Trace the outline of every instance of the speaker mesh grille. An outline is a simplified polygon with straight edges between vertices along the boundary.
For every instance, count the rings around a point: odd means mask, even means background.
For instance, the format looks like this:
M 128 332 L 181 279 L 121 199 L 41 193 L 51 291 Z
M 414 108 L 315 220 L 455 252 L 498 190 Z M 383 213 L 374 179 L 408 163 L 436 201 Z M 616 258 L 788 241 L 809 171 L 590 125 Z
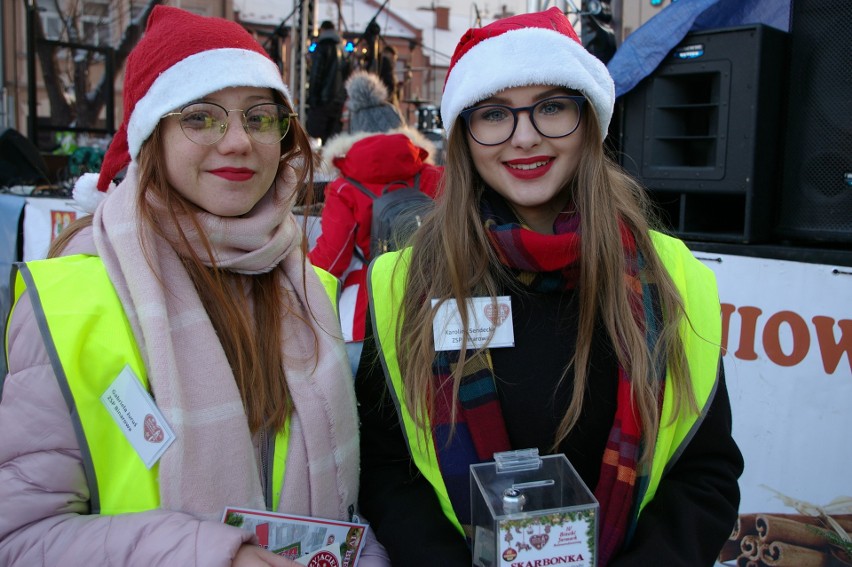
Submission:
M 852 52 L 848 39 L 852 34 L 852 3 L 848 0 L 795 0 L 793 7 L 792 34 L 792 51 L 784 175 L 779 232 L 784 236 L 809 240 L 852 241 L 852 113 Z

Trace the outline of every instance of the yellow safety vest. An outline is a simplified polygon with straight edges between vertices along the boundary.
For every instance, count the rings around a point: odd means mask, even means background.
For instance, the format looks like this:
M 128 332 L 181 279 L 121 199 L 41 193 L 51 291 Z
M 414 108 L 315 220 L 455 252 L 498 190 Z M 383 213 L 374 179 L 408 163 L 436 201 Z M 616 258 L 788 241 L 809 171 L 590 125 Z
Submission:
M 680 332 L 686 352 L 699 413 L 682 412 L 677 420 L 672 422 L 674 399 L 672 388 L 665 388 L 660 423 L 648 484 L 640 496 L 639 513 L 653 497 L 669 465 L 674 463 L 699 426 L 713 398 L 717 385 L 721 338 L 720 306 L 715 278 L 710 270 L 695 259 L 682 242 L 653 231 L 651 237 L 656 250 L 681 295 L 689 321 L 682 321 Z M 463 529 L 455 514 L 439 468 L 428 416 L 423 420 L 423 427 L 418 427 L 405 401 L 403 381 L 397 354 L 396 333 L 401 325 L 401 309 L 411 252 L 409 248 L 401 251 L 383 254 L 372 263 L 368 277 L 368 288 L 376 340 L 391 395 L 394 399 L 412 459 L 421 473 L 432 485 L 444 513 L 463 535 Z
M 158 463 L 148 470 L 101 402 L 100 397 L 125 366 L 129 366 L 145 389 L 149 390 L 146 371 L 128 319 L 100 258 L 96 256 L 76 255 L 19 264 L 15 275 L 15 304 L 25 291 L 29 295 L 44 342 L 60 387 L 68 405 L 77 435 L 90 494 L 90 513 L 109 515 L 137 512 L 159 508 Z M 270 445 L 269 461 L 273 474 L 266 474 L 265 499 L 270 509 L 277 509 L 284 478 L 289 435 L 289 419 Z M 314 268 L 336 309 L 340 291 L 339 280 L 328 272 Z

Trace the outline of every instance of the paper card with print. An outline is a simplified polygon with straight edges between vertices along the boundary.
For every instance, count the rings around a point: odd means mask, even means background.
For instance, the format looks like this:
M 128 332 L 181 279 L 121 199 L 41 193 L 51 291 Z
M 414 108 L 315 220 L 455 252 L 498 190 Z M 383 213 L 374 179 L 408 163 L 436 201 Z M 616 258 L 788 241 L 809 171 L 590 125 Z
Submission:
M 367 524 L 347 522 L 233 507 L 229 507 L 224 510 L 222 522 L 252 532 L 257 536 L 261 546 L 273 552 L 310 567 L 356 567 L 366 539 Z
M 125 366 L 118 376 L 101 396 L 101 401 L 122 432 L 149 469 L 153 466 L 175 439 L 175 435 L 163 416 L 150 394 L 142 385 L 130 366 Z
M 499 296 L 495 298 L 485 297 L 466 298 L 466 305 L 469 325 L 464 329 L 459 311 L 454 301 L 446 301 L 437 308 L 433 319 L 433 332 L 436 351 L 460 350 L 462 343 L 466 337 L 467 349 L 509 347 L 514 346 L 514 339 L 511 298 L 507 296 Z M 438 299 L 432 299 L 432 307 L 438 305 Z

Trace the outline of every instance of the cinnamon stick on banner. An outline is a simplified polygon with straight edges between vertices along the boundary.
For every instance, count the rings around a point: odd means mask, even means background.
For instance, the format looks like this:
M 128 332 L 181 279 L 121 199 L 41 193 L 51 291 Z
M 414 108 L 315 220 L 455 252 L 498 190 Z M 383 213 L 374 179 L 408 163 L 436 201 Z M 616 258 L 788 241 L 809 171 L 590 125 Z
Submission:
M 746 535 L 741 539 L 740 545 L 743 556 L 749 559 L 757 561 L 760 557 L 760 543 L 758 537 L 755 535 Z
M 759 562 L 755 560 L 749 558 L 742 554 L 737 560 L 737 567 L 761 567 Z
M 837 515 L 831 514 L 830 517 L 839 525 L 848 533 L 852 534 L 852 515 L 847 514 L 841 515 Z M 824 527 L 829 528 L 826 524 L 820 518 L 820 522 Z
M 757 535 L 755 521 L 757 514 L 740 514 L 737 518 L 731 534 L 720 551 L 717 561 L 721 563 L 737 560 L 741 553 L 741 541 L 744 536 L 749 535 Z
M 761 515 L 768 515 L 779 518 L 784 518 L 794 520 L 806 524 L 819 526 L 828 529 L 832 529 L 823 518 L 816 516 L 797 514 L 766 512 Z M 852 514 L 831 514 L 831 519 L 839 525 L 848 533 L 852 533 Z M 756 517 L 762 514 L 751 514 Z
M 761 548 L 761 559 L 765 565 L 772 567 L 826 567 L 829 561 L 829 557 L 824 552 L 779 541 L 775 541 L 766 545 Z
M 759 538 L 762 543 L 781 542 L 802 546 L 817 548 L 826 546 L 829 542 L 824 529 L 817 526 L 806 524 L 796 520 L 768 515 L 759 515 L 756 519 L 756 525 Z
M 729 539 L 734 540 L 738 540 L 747 535 L 757 534 L 757 531 L 755 521 L 758 515 L 758 514 L 753 513 L 751 514 L 740 514 L 738 517 L 731 535 Z

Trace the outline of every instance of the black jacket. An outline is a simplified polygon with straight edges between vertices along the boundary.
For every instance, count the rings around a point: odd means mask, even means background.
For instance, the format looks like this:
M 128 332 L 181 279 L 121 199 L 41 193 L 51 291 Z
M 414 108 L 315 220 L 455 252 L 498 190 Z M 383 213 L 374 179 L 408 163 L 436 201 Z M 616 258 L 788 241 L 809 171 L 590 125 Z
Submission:
M 723 375 L 707 415 L 691 442 L 662 480 L 653 500 L 643 510 L 632 542 L 608 564 L 612 567 L 637 566 L 695 567 L 712 565 L 736 520 L 739 501 L 738 478 L 744 468 L 741 454 L 731 436 L 731 412 Z M 368 335 L 356 381 L 361 427 L 361 469 L 360 508 L 388 552 L 393 564 L 409 567 L 444 565 L 468 567 L 472 562 L 467 544 L 443 514 L 430 484 L 420 475 L 411 460 L 372 340 Z M 538 447 L 541 454 L 551 453 L 552 438 L 569 399 L 571 374 L 561 384 L 558 379 L 571 357 L 577 328 L 575 293 L 533 293 L 512 297 L 516 344 L 514 348 L 491 349 L 498 392 L 512 448 Z M 588 387 L 580 420 L 559 447 L 593 492 L 598 480 L 603 452 L 615 411 L 617 363 L 607 336 L 602 331 L 595 336 Z
M 344 84 L 344 65 L 339 36 L 333 30 L 325 30 L 320 33 L 312 58 L 309 81 L 308 104 L 314 106 L 335 103 L 341 104 L 345 101 L 346 95 Z

